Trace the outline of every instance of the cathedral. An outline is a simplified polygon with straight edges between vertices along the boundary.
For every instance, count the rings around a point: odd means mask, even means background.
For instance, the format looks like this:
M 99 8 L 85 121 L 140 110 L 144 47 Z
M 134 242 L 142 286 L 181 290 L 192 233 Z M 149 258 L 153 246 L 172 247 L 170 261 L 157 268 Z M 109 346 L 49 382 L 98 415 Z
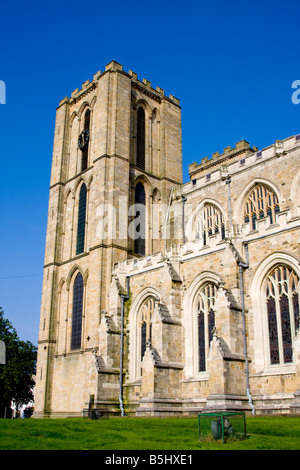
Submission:
M 125 72 L 119 63 L 112 61 L 106 67 L 60 102 L 57 108 L 50 187 L 36 378 L 34 417 L 77 417 L 90 407 L 111 416 L 185 416 L 214 411 L 242 411 L 254 414 L 300 414 L 300 343 L 299 320 L 300 267 L 300 135 L 288 137 L 261 150 L 243 140 L 189 166 L 189 182 L 182 184 L 181 102 L 173 95 L 166 96 L 160 87 L 153 88 L 147 79 L 140 80 L 134 71 Z

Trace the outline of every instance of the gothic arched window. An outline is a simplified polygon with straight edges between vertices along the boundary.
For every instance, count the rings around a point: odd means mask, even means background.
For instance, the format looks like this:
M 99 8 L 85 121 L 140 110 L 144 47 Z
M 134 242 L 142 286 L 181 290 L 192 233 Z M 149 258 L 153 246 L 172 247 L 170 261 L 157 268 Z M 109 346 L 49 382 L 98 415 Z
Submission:
M 280 211 L 278 198 L 272 189 L 264 185 L 257 184 L 252 190 L 249 195 L 246 201 L 244 208 L 244 223 L 250 223 L 251 230 L 256 230 L 256 221 L 262 218 L 269 217 L 271 224 L 274 224 L 276 220 L 276 214 Z
M 88 152 L 89 148 L 90 126 L 90 109 L 87 109 L 84 116 L 84 121 L 83 130 L 80 135 L 79 139 L 81 151 L 82 151 L 81 162 L 81 171 L 83 171 L 87 169 L 88 165 Z
M 152 317 L 154 309 L 155 303 L 154 298 L 150 296 L 144 303 L 141 308 L 140 315 L 139 324 L 141 336 L 141 345 L 140 349 L 141 355 L 141 360 L 142 362 L 146 349 L 146 347 L 148 340 L 151 344 L 152 338 Z
M 79 195 L 78 217 L 77 232 L 77 236 L 76 255 L 82 253 L 83 253 L 84 249 L 85 235 L 86 213 L 87 197 L 87 189 L 85 184 L 82 184 Z
M 143 184 L 139 182 L 136 186 L 135 191 L 135 206 L 136 204 L 135 210 L 138 221 L 134 235 L 134 253 L 145 256 L 145 247 L 146 225 L 146 199 L 145 190 Z
M 143 108 L 139 106 L 137 113 L 137 130 L 136 151 L 136 164 L 139 169 L 145 170 L 145 113 Z
M 73 296 L 72 317 L 72 321 L 71 344 L 71 349 L 80 349 L 81 345 L 82 322 L 83 304 L 83 289 L 84 291 L 83 282 L 83 278 L 81 274 L 82 273 L 78 273 L 75 279 L 73 287 Z
M 205 204 L 204 208 L 198 216 L 196 222 L 196 238 L 202 238 L 204 246 L 208 243 L 208 237 L 215 234 L 220 234 L 221 239 L 224 240 L 225 238 L 225 228 L 224 219 L 222 213 L 215 205 L 211 204 Z
M 283 265 L 279 265 L 271 271 L 267 277 L 265 292 L 265 296 L 269 339 L 269 356 L 270 364 L 283 364 L 293 362 L 292 347 L 292 340 L 299 326 L 299 296 L 297 287 L 300 279 L 292 269 Z
M 201 372 L 207 370 L 207 357 L 209 348 L 213 335 L 213 329 L 215 325 L 215 312 L 214 308 L 217 291 L 216 285 L 212 283 L 207 283 L 202 286 L 197 295 L 196 304 L 196 311 L 198 322 L 197 326 L 198 336 L 198 371 Z

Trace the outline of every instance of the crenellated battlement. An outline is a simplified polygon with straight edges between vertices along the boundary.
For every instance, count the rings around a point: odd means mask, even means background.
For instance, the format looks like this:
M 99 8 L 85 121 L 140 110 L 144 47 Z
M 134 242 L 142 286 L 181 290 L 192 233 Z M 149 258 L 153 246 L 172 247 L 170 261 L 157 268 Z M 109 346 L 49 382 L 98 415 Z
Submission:
M 153 99 L 161 102 L 164 99 L 170 101 L 175 105 L 179 107 L 180 105 L 180 100 L 171 94 L 167 97 L 164 93 L 164 90 L 158 86 L 154 89 L 150 81 L 145 78 L 144 77 L 141 81 L 138 77 L 136 73 L 130 70 L 126 73 L 123 69 L 123 66 L 114 60 L 107 64 L 104 72 L 98 71 L 93 77 L 92 81 L 86 80 L 82 85 L 81 89 L 77 88 L 72 91 L 70 98 L 67 96 L 59 102 L 59 107 L 67 102 L 70 104 L 74 104 L 92 91 L 97 87 L 98 79 L 102 77 L 105 73 L 117 72 L 122 73 L 126 75 L 131 78 L 133 87 L 138 89 Z
M 180 101 L 175 97 L 171 94 L 167 97 L 164 93 L 164 89 L 158 86 L 154 89 L 151 83 L 148 79 L 144 78 L 141 80 L 138 79 L 138 75 L 133 71 L 129 70 L 127 75 L 130 76 L 134 87 L 139 88 L 143 92 L 151 97 L 160 101 L 163 99 L 168 99 L 174 104 L 178 106 L 180 105 Z M 113 60 L 105 67 L 105 72 L 110 71 L 117 71 L 122 72 L 126 74 L 123 70 L 123 66 L 117 62 Z
M 241 159 L 251 154 L 258 152 L 258 148 L 254 146 L 251 149 L 249 142 L 242 140 L 237 142 L 235 147 L 233 149 L 229 146 L 224 149 L 223 153 L 215 152 L 211 158 L 205 156 L 199 165 L 196 161 L 189 166 L 189 174 L 191 179 L 194 179 L 197 175 L 201 173 L 201 176 L 214 167 L 225 163 L 230 160 L 237 159 Z

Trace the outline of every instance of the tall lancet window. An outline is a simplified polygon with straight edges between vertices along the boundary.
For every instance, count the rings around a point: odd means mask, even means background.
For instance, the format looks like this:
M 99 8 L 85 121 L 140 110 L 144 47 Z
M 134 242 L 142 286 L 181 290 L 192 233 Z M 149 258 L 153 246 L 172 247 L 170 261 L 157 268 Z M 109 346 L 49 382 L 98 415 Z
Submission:
M 83 283 L 83 279 L 81 273 L 78 273 L 75 279 L 73 287 L 73 297 L 72 320 L 71 345 L 71 349 L 80 349 L 81 345 L 82 325 L 83 301 L 83 289 L 84 291 Z
M 137 130 L 136 151 L 136 164 L 139 169 L 145 170 L 145 113 L 143 108 L 139 106 L 137 113 Z
M 299 299 L 298 288 L 299 278 L 292 269 L 282 265 L 280 265 L 271 271 L 267 278 L 266 289 L 265 293 L 268 325 L 269 341 L 269 356 L 270 364 L 283 364 L 293 362 L 292 346 L 292 338 L 294 337 L 299 326 Z
M 155 303 L 154 298 L 150 297 L 143 305 L 141 309 L 140 318 L 141 340 L 141 361 L 142 361 L 146 350 L 146 346 L 148 341 L 152 342 L 152 317 L 154 309 Z
M 80 149 L 82 153 L 81 158 L 81 171 L 83 171 L 87 169 L 88 165 L 88 154 L 89 148 L 90 126 L 90 109 L 87 109 L 84 116 L 84 120 L 83 129 L 79 136 L 78 142 L 78 146 Z
M 86 215 L 87 195 L 87 189 L 85 184 L 82 184 L 80 191 L 79 198 L 78 214 L 77 237 L 76 251 L 76 255 L 84 252 L 85 236 Z
M 135 204 L 136 222 L 134 237 L 134 253 L 145 256 L 145 247 L 146 225 L 146 199 L 145 190 L 143 184 L 139 182 L 136 186 L 135 191 Z
M 196 304 L 198 323 L 198 368 L 199 372 L 206 371 L 207 369 L 207 357 L 209 348 L 213 335 L 213 329 L 215 325 L 215 312 L 214 308 L 217 291 L 217 287 L 212 283 L 206 283 L 199 291 Z

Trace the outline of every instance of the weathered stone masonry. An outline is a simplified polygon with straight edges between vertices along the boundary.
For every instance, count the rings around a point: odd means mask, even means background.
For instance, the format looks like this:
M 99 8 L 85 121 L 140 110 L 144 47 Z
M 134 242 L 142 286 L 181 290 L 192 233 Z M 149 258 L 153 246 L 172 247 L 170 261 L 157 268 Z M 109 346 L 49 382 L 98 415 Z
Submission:
M 140 81 L 134 72 L 124 72 L 121 65 L 114 61 L 58 105 L 56 118 L 51 176 L 38 353 L 35 417 L 80 416 L 92 399 L 97 409 L 116 414 L 124 413 L 138 416 L 190 414 L 205 410 L 242 410 L 259 413 L 300 413 L 299 265 L 300 221 L 300 137 L 295 135 L 259 151 L 244 141 L 189 166 L 190 181 L 182 185 L 181 112 L 179 100 L 170 94 L 168 98 L 160 87 L 153 89 L 147 79 Z M 137 245 L 131 236 L 138 220 L 145 236 L 144 244 Z M 77 139 L 85 134 L 88 138 L 84 148 L 88 163 L 83 166 L 83 151 Z M 138 187 L 142 206 L 140 213 L 131 212 L 131 207 L 137 200 Z M 86 118 L 87 109 L 90 114 L 89 127 Z M 83 249 L 78 249 L 81 236 Z

